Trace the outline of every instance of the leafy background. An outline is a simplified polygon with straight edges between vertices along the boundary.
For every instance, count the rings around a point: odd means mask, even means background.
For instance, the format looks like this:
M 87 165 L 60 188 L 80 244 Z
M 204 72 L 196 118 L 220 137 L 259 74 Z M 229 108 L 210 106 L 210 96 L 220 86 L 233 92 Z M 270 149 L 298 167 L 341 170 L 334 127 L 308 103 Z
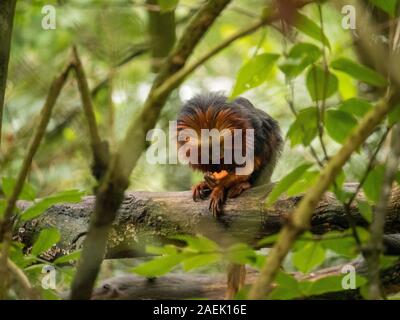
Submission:
M 380 97 L 382 88 L 387 85 L 386 80 L 363 63 L 352 45 L 351 31 L 341 28 L 342 15 L 329 3 L 323 3 L 323 24 L 321 24 L 318 5 L 309 5 L 299 13 L 296 26 L 284 38 L 278 26 L 264 28 L 236 42 L 196 71 L 170 97 L 157 126 L 167 129 L 169 121 L 174 119 L 183 101 L 198 93 L 206 91 L 223 91 L 230 97 L 243 95 L 279 121 L 285 141 L 285 147 L 272 179 L 279 182 L 266 200 L 266 205 L 271 205 L 281 194 L 296 195 L 308 189 L 318 176 L 319 168 L 309 147 L 323 160 L 324 152 L 320 142 L 317 122 L 321 106 L 325 107 L 323 140 L 329 156 L 336 152 L 362 117 Z M 4 123 L 4 140 L 0 157 L 1 192 L 6 198 L 10 193 L 27 145 L 53 76 L 65 63 L 70 48 L 74 43 L 79 49 L 91 88 L 97 88 L 94 98 L 96 116 L 102 134 L 112 141 L 118 142 L 124 135 L 129 120 L 139 111 L 154 78 L 148 53 L 147 13 L 142 2 L 124 0 L 106 1 L 97 0 L 43 1 L 18 1 L 14 27 Z M 58 102 L 45 139 L 36 157 L 21 199 L 32 200 L 42 198 L 32 208 L 22 214 L 21 219 L 31 220 L 56 202 L 78 202 L 83 195 L 92 193 L 95 182 L 90 174 L 90 152 L 76 84 L 70 81 Z M 186 271 L 200 268 L 201 272 L 224 271 L 222 261 L 245 263 L 258 268 L 265 260 L 265 251 L 256 251 L 244 244 L 223 248 L 201 236 L 180 236 L 179 240 L 188 243 L 183 249 L 173 246 L 149 247 L 147 251 L 161 256 L 144 264 L 132 260 L 103 263 L 101 278 L 128 271 L 149 277 L 158 276 L 180 268 Z M 314 283 L 296 280 L 287 272 L 298 271 L 305 273 L 358 257 L 357 244 L 350 233 L 331 233 L 320 238 L 307 233 L 296 244 L 277 280 L 280 286 L 271 296 L 278 299 L 301 297 L 342 289 L 334 278 Z M 166 191 L 186 190 L 202 177 L 182 165 L 149 165 L 143 155 L 130 178 L 130 190 Z M 248 26 L 264 5 L 264 0 L 237 0 L 215 23 L 194 53 L 193 60 L 242 27 Z M 347 196 L 340 188 L 345 181 L 361 181 L 371 157 L 387 127 L 399 118 L 394 112 L 376 131 L 344 167 L 335 192 L 345 201 Z M 58 229 L 43 230 L 30 252 L 26 254 L 16 242 L 11 256 L 33 279 L 40 277 L 46 251 L 61 238 Z M 368 200 L 359 204 L 366 221 L 371 221 L 371 206 L 377 200 L 384 170 L 382 162 L 388 150 L 383 146 L 363 187 Z M 179 36 L 193 10 L 198 7 L 199 1 L 158 1 L 163 10 L 176 9 L 177 31 Z M 65 290 L 75 269 L 64 264 L 79 257 L 79 251 L 58 259 L 53 263 L 63 276 L 59 281 Z M 57 9 L 57 30 L 41 29 L 42 6 L 53 3 Z M 375 1 L 369 1 L 374 10 L 394 17 L 397 1 Z M 131 53 L 144 48 L 144 53 L 119 66 Z M 367 241 L 369 232 L 359 229 L 362 241 Z M 56 298 L 47 290 L 42 293 L 47 298 Z M 0 200 L 0 213 L 5 201 Z M 263 239 L 264 244 L 274 240 Z M 366 282 L 360 278 L 359 286 Z M 112 79 L 103 85 L 105 79 Z

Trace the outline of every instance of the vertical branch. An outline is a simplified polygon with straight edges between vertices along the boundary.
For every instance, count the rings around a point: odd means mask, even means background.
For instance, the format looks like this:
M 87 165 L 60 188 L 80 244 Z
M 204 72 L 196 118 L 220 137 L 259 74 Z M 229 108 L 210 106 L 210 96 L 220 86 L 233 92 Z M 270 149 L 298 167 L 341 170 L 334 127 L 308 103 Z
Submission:
M 370 226 L 371 237 L 369 243 L 364 251 L 368 265 L 369 283 L 368 299 L 382 299 L 379 274 L 380 272 L 380 257 L 383 251 L 383 238 L 384 226 L 387 210 L 388 201 L 390 200 L 392 186 L 395 179 L 400 161 L 400 125 L 396 124 L 393 129 L 390 152 L 387 158 L 382 188 L 380 192 L 379 200 L 375 208 L 374 213 L 373 220 Z
M 39 297 L 38 296 L 31 284 L 28 278 L 22 270 L 9 258 L 8 257 L 6 265 L 8 270 L 19 284 L 22 290 L 24 296 L 28 299 L 36 299 Z M 2 260 L 3 259 L 0 253 L 0 260 Z
M 0 151 L 1 149 L 2 133 L 3 111 L 4 110 L 5 94 L 7 80 L 8 66 L 10 54 L 11 44 L 11 37 L 13 25 L 14 14 L 15 10 L 16 0 L 2 0 L 0 3 Z
M 113 98 L 114 87 L 116 70 L 112 67 L 109 73 L 108 94 L 108 126 L 108 138 L 111 146 L 115 145 L 116 141 L 115 130 L 115 107 L 114 103 Z
M 322 102 L 319 104 L 317 100 L 317 119 L 318 135 L 323 153 L 324 153 L 325 161 L 329 161 L 329 156 L 323 139 L 324 135 L 325 114 L 326 100 L 327 92 L 329 83 L 329 77 L 328 79 L 329 72 L 327 59 L 326 54 L 325 43 L 322 43 L 322 47 L 321 51 L 322 51 L 324 74 L 323 91 Z M 325 37 L 324 36 L 324 24 L 322 10 L 322 6 L 320 0 L 317 2 L 319 17 L 321 33 L 321 38 Z M 315 71 L 314 73 L 314 81 L 317 82 Z M 318 93 L 315 94 L 318 95 Z
M 102 178 L 106 171 L 109 159 L 109 149 L 106 141 L 102 141 L 99 134 L 95 116 L 93 102 L 92 104 L 91 94 L 83 67 L 76 48 L 75 46 L 73 49 L 73 59 L 72 66 L 75 72 L 79 90 L 81 96 L 82 104 L 87 123 L 88 125 L 90 141 L 92 151 L 93 159 L 92 172 L 95 178 L 99 180 Z
M 155 79 L 152 89 L 138 118 L 133 120 L 123 142 L 110 162 L 109 167 L 100 184 L 96 193 L 96 203 L 83 249 L 71 290 L 71 299 L 89 299 L 105 252 L 108 233 L 124 196 L 124 192 L 128 186 L 129 176 L 146 145 L 145 137 L 148 130 L 154 127 L 163 106 L 169 94 L 174 88 L 155 98 L 154 92 L 165 80 L 183 67 L 196 46 L 208 29 L 231 0 L 214 0 L 205 2 L 190 22 L 176 46 L 169 56 L 166 63 Z
M 148 30 L 150 38 L 150 42 L 152 58 L 152 68 L 154 72 L 157 72 L 161 67 L 165 59 L 169 54 L 174 45 L 176 40 L 175 25 L 175 10 L 171 10 L 166 12 L 162 12 L 158 6 L 158 9 L 148 9 Z M 153 6 L 159 2 L 156 0 L 147 0 L 146 3 Z
M 5 296 L 7 289 L 8 275 L 7 270 L 8 252 L 11 241 L 12 233 L 11 229 L 12 215 L 15 208 L 15 205 L 22 190 L 28 173 L 32 163 L 33 158 L 39 147 L 44 135 L 51 116 L 52 111 L 59 95 L 67 79 L 70 68 L 70 64 L 69 64 L 60 75 L 53 80 L 45 103 L 41 113 L 40 119 L 32 139 L 29 145 L 27 153 L 24 159 L 13 190 L 7 202 L 3 217 L 0 224 L 0 241 L 2 241 L 0 267 L 0 295 Z

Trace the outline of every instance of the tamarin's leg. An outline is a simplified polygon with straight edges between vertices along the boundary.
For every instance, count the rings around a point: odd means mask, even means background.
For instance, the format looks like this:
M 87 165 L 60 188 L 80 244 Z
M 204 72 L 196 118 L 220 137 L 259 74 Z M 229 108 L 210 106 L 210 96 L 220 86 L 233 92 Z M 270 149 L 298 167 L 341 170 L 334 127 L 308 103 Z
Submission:
M 228 198 L 234 198 L 238 196 L 243 192 L 248 189 L 251 188 L 252 185 L 247 181 L 243 182 L 241 182 L 237 184 L 236 184 L 229 188 L 227 195 Z
M 223 205 L 225 201 L 226 195 L 226 189 L 222 186 L 218 185 L 213 188 L 213 189 L 211 193 L 209 206 L 209 210 L 212 212 L 215 217 L 219 216 L 222 213 L 223 209 Z
M 223 210 L 223 205 L 225 201 L 227 196 L 231 198 L 235 197 L 239 195 L 245 190 L 249 189 L 252 186 L 249 182 L 250 176 L 241 175 L 237 175 L 227 172 L 224 170 L 220 172 L 208 173 L 207 172 L 204 176 L 206 182 L 213 190 L 211 194 L 210 205 L 209 207 L 215 217 L 221 214 Z
M 225 299 L 229 300 L 233 299 L 237 292 L 244 286 L 245 282 L 246 272 L 245 265 L 241 265 L 232 263 L 229 263 L 227 272 L 228 276 L 227 281 L 227 290 L 225 295 Z

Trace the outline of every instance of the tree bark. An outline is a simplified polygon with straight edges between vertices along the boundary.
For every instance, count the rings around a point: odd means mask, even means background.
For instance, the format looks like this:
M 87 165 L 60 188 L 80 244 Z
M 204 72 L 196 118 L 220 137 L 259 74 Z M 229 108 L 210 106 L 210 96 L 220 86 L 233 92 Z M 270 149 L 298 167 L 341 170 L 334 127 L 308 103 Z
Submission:
M 10 53 L 11 41 L 11 37 L 15 10 L 16 0 L 4 0 L 0 2 L 0 146 L 1 148 L 2 128 L 2 122 L 4 105 L 6 85 L 7 80 L 8 66 Z
M 175 23 L 175 9 L 165 12 L 161 12 L 160 7 L 156 10 L 148 9 L 148 30 L 150 38 L 152 59 L 152 68 L 153 72 L 158 72 L 161 68 L 166 58 L 169 54 L 174 45 L 176 40 Z M 146 3 L 153 6 L 157 6 L 158 2 L 155 0 L 147 0 Z
M 236 199 L 229 199 L 226 204 L 224 215 L 218 220 L 214 219 L 208 209 L 208 200 L 193 202 L 190 191 L 178 192 L 131 192 L 126 194 L 109 237 L 106 258 L 122 258 L 143 256 L 146 243 L 166 243 L 171 242 L 170 237 L 178 233 L 189 234 L 199 233 L 209 237 L 222 244 L 234 241 L 240 241 L 255 245 L 257 241 L 265 236 L 277 233 L 300 200 L 301 196 L 287 197 L 281 197 L 271 208 L 265 208 L 262 203 L 272 186 L 263 185 L 249 190 Z M 61 241 L 46 255 L 49 260 L 72 251 L 81 247 L 86 232 L 88 228 L 89 219 L 93 211 L 95 198 L 91 196 L 83 198 L 80 203 L 55 205 L 39 217 L 29 222 L 21 223 L 14 236 L 29 247 L 42 229 L 52 227 L 59 229 L 62 235 Z M 337 200 L 332 193 L 327 192 L 314 211 L 311 223 L 311 233 L 320 234 L 334 230 L 345 230 L 350 227 L 342 203 Z M 385 234 L 393 234 L 400 233 L 400 190 L 396 187 L 392 193 L 392 197 L 388 207 L 388 213 L 386 219 Z M 351 209 L 351 213 L 357 225 L 367 227 L 368 223 L 363 218 L 354 204 Z M 25 209 L 31 204 L 21 200 L 18 204 L 20 209 Z M 357 185 L 350 183 L 345 185 L 348 191 L 355 190 Z M 389 244 L 392 251 L 400 246 L 392 245 L 393 241 Z M 360 194 L 357 199 L 364 199 L 364 195 Z

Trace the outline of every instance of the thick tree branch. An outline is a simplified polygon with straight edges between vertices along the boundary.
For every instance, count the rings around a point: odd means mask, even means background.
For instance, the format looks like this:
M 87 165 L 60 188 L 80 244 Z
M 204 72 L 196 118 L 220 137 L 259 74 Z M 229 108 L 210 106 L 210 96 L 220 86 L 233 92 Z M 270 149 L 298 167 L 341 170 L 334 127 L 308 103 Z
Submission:
M 164 62 L 164 60 L 169 54 L 175 43 L 176 38 L 175 27 L 175 10 L 171 10 L 166 12 L 150 10 L 148 12 L 148 27 L 150 39 L 152 58 L 152 68 L 154 72 L 158 72 Z M 155 0 L 147 0 L 146 3 L 150 5 L 156 5 L 159 3 Z
M 224 214 L 220 222 L 213 219 L 207 207 L 208 201 L 193 202 L 189 191 L 183 192 L 165 192 L 161 193 L 141 192 L 127 193 L 119 211 L 108 238 L 108 245 L 106 258 L 122 258 L 144 256 L 145 244 L 166 243 L 171 242 L 170 237 L 178 233 L 193 234 L 199 233 L 212 238 L 220 243 L 224 234 L 241 241 L 255 245 L 259 239 L 278 232 L 299 202 L 301 197 L 284 197 L 277 201 L 275 205 L 267 209 L 262 204 L 270 188 L 264 185 L 247 191 L 237 199 L 229 199 L 226 205 Z M 93 213 L 95 198 L 91 196 L 83 199 L 81 203 L 75 204 L 61 204 L 48 209 L 43 215 L 31 221 L 20 224 L 14 237 L 23 243 L 29 248 L 41 230 L 45 228 L 55 227 L 62 233 L 61 241 L 47 253 L 45 257 L 54 258 L 80 248 L 87 231 L 90 217 Z M 315 209 L 311 222 L 311 231 L 316 234 L 321 234 L 334 230 L 342 231 L 348 229 L 349 225 L 342 203 L 336 199 L 332 193 L 326 193 Z M 400 189 L 394 189 L 386 218 L 385 233 L 390 234 L 400 233 Z M 353 219 L 358 226 L 367 227 L 368 223 L 361 216 L 356 206 L 352 205 L 350 209 Z M 393 254 L 399 253 L 400 244 L 396 244 L 396 238 L 386 242 L 389 252 Z M 357 184 L 346 184 L 346 191 L 353 192 L 357 189 Z M 23 210 L 30 206 L 28 202 L 20 201 L 17 206 Z M 356 200 L 365 199 L 361 192 Z

